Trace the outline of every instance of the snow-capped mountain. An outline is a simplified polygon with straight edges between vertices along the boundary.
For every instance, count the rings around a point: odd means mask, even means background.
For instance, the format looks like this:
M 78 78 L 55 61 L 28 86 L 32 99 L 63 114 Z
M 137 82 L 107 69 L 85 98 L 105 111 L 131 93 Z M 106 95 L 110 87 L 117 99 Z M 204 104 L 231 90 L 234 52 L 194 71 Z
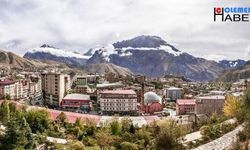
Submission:
M 56 48 L 55 47 L 45 44 L 40 47 L 31 49 L 26 53 L 25 52 L 24 58 L 29 58 L 41 60 L 51 60 L 55 61 L 62 62 L 70 66 L 82 66 L 86 64 L 86 61 L 92 56 L 82 55 L 78 53 L 69 51 Z
M 24 57 L 28 58 L 44 60 L 52 60 L 65 63 L 69 66 L 80 67 L 87 67 L 84 65 L 103 64 L 113 64 L 122 67 L 127 68 L 131 71 L 136 74 L 143 74 L 147 76 L 156 77 L 167 75 L 180 75 L 192 80 L 202 81 L 207 80 L 212 80 L 218 77 L 219 73 L 225 69 L 219 63 L 201 58 L 198 58 L 186 53 L 179 50 L 161 38 L 157 36 L 147 36 L 143 35 L 127 40 L 125 40 L 99 48 L 91 49 L 82 55 L 78 53 L 71 52 L 59 49 L 48 45 L 44 45 L 39 48 L 32 49 L 27 52 Z
M 111 48 L 102 48 L 96 51 L 92 56 L 87 62 L 87 64 L 112 63 L 116 65 L 124 67 L 130 69 L 132 72 L 149 76 L 157 77 L 167 75 L 165 74 L 181 75 L 193 80 L 200 80 L 198 81 L 207 80 L 211 80 L 217 77 L 218 75 L 223 69 L 218 63 L 201 58 L 197 58 L 187 53 L 182 52 L 173 46 L 169 44 L 161 38 L 156 36 L 146 36 L 142 35 L 144 36 L 139 36 L 132 39 L 114 43 L 113 46 L 108 46 Z
M 219 61 L 220 66 L 221 65 L 226 69 L 234 68 L 243 67 L 246 63 L 246 61 L 244 60 L 238 59 L 236 60 L 223 60 Z

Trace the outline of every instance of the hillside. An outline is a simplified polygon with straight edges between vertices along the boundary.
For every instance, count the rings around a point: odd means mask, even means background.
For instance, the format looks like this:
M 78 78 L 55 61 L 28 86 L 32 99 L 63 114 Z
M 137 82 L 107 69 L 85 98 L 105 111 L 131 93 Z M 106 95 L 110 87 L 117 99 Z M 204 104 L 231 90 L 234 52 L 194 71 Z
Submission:
M 101 64 L 97 64 L 87 65 L 85 69 L 85 70 L 91 73 L 95 73 L 102 74 L 109 73 L 125 76 L 134 74 L 129 70 L 129 69 L 114 65 L 115 64 L 107 63 L 99 63 Z
M 159 37 L 155 36 L 140 36 L 128 40 L 124 40 L 113 44 L 113 49 L 101 48 L 95 52 L 91 58 L 86 62 L 89 64 L 110 63 L 130 69 L 133 73 L 138 74 L 143 74 L 147 76 L 154 77 L 158 77 L 166 75 L 177 75 L 184 76 L 189 79 L 199 81 L 203 81 L 212 80 L 218 77 L 218 76 L 224 69 L 221 65 L 216 62 L 207 60 L 202 58 L 198 58 L 186 53 L 179 50 L 165 41 Z
M 217 80 L 220 81 L 227 81 L 225 82 L 233 81 L 237 81 L 239 79 L 245 79 L 250 78 L 250 62 L 247 62 L 245 66 L 235 69 L 228 70 L 223 73 Z
M 48 61 L 43 60 L 39 61 L 40 60 L 36 60 L 24 58 L 19 56 L 14 53 L 2 50 L 0 50 L 0 68 L 8 72 L 21 71 L 37 71 L 52 68 L 59 68 L 67 70 L 72 70 L 72 68 L 70 68 L 66 65 L 62 63 L 46 60 Z

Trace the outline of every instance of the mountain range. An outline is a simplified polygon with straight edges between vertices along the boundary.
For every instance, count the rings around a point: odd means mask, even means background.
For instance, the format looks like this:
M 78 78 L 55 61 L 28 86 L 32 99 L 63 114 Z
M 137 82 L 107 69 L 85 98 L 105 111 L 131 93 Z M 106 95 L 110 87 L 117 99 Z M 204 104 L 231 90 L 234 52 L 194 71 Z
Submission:
M 223 72 L 217 80 L 219 81 L 228 82 L 232 82 L 236 81 L 240 79 L 246 79 L 250 78 L 250 61 L 248 61 L 244 66 L 232 69 L 226 70 Z
M 116 42 L 105 47 L 91 49 L 85 53 L 81 54 L 56 48 L 45 44 L 38 48 L 30 49 L 23 57 L 26 58 L 40 60 L 51 60 L 59 62 L 64 63 L 71 67 L 78 67 L 94 71 L 90 66 L 101 69 L 100 66 L 110 66 L 105 68 L 109 70 L 115 66 L 119 70 L 117 67 L 121 67 L 126 72 L 131 72 L 135 74 L 141 74 L 152 77 L 160 77 L 166 75 L 177 75 L 184 76 L 189 79 L 197 81 L 206 81 L 215 79 L 226 69 L 236 68 L 244 65 L 244 61 L 239 60 L 235 61 L 229 61 L 225 60 L 218 62 L 212 61 L 197 57 L 195 57 L 187 53 L 181 51 L 161 38 L 157 36 L 149 36 L 143 35 L 130 39 Z
M 245 60 L 238 59 L 236 60 L 223 60 L 219 61 L 219 63 L 223 68 L 228 69 L 232 69 L 233 67 L 233 69 L 237 68 L 242 67 L 247 63 Z

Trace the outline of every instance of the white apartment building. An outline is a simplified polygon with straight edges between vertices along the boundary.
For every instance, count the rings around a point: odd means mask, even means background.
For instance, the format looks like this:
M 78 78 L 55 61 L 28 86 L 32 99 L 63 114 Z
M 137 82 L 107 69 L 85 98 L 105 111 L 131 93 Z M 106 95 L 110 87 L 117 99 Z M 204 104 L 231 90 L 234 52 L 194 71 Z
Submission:
M 101 111 L 105 113 L 116 112 L 123 112 L 127 113 L 136 112 L 137 110 L 137 96 L 134 90 L 106 90 L 100 92 L 100 105 Z
M 15 99 L 18 100 L 23 99 L 27 99 L 29 96 L 29 80 L 23 79 L 25 80 L 20 80 L 15 83 Z
M 70 87 L 70 76 L 68 75 L 63 74 L 59 73 L 42 73 L 42 90 L 44 94 L 45 98 L 45 104 L 47 104 L 53 106 L 59 107 L 63 98 L 66 94 L 68 91 Z
M 0 94 L 3 98 L 4 97 L 8 95 L 9 96 L 11 100 L 15 99 L 15 83 L 14 81 L 4 80 L 5 81 L 0 81 Z
M 42 94 L 42 82 L 40 77 L 31 77 L 31 79 L 30 77 L 31 81 L 29 85 L 29 96 L 30 98 L 34 98 L 38 96 L 41 96 Z

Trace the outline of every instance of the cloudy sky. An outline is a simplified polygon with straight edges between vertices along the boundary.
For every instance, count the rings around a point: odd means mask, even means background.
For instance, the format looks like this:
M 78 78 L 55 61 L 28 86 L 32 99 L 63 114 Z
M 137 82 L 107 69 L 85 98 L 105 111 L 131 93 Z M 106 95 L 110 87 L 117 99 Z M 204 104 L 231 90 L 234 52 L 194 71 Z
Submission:
M 22 55 L 30 48 L 37 47 L 45 43 L 57 47 L 81 52 L 85 52 L 90 48 L 105 46 L 116 41 L 131 38 L 140 35 L 159 35 L 169 43 L 175 46 L 182 51 L 190 53 L 192 55 L 216 60 L 221 59 L 250 59 L 250 23 L 231 23 L 213 22 L 213 7 L 218 6 L 241 6 L 250 7 L 250 0 L 152 0 L 32 0 L 0 0 L 0 49 L 6 49 Z

